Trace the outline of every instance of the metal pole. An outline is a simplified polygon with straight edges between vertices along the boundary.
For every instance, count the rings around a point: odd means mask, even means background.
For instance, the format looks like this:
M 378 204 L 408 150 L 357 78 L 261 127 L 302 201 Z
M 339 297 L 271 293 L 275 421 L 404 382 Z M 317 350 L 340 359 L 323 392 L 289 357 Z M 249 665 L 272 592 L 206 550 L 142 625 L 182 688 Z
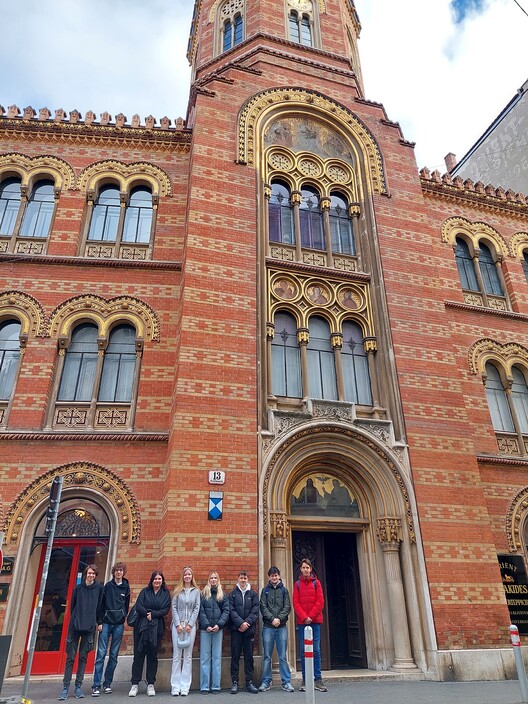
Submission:
M 314 704 L 315 700 L 314 681 L 313 645 L 313 630 L 311 626 L 305 626 L 304 631 L 304 647 L 305 669 L 305 685 L 306 695 L 305 693 L 306 704 Z
M 518 676 L 521 692 L 523 704 L 528 702 L 528 684 L 521 649 L 521 644 L 517 626 L 512 624 L 509 628 L 510 635 L 513 648 Z
M 48 539 L 39 590 L 34 609 L 33 617 L 28 645 L 28 655 L 21 697 L 21 702 L 27 701 L 27 696 L 33 658 L 35 647 L 38 628 L 46 585 L 55 531 L 62 488 L 63 476 L 54 478 L 53 483 L 55 484 L 54 499 L 54 508 L 53 512 L 50 516 Z

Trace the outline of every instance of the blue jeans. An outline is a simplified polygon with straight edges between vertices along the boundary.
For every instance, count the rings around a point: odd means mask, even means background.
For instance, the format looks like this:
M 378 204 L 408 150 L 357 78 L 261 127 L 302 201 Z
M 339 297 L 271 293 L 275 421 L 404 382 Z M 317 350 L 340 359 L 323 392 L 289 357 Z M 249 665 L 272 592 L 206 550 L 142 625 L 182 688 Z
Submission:
M 313 634 L 313 651 L 314 673 L 314 680 L 318 680 L 322 678 L 321 669 L 320 633 L 320 624 L 312 623 L 310 624 Z M 305 681 L 305 669 L 304 646 L 304 633 L 305 625 L 298 625 L 298 635 L 300 643 L 300 651 L 302 671 L 302 677 Z
M 279 672 L 283 686 L 291 681 L 291 675 L 286 656 L 288 638 L 287 627 L 268 627 L 264 626 L 262 631 L 263 649 L 262 683 L 272 684 L 272 655 L 275 643 L 277 648 L 277 653 L 279 660 Z
M 103 623 L 101 632 L 99 634 L 97 652 L 94 671 L 92 688 L 101 689 L 104 662 L 110 638 L 111 642 L 108 661 L 104 675 L 104 687 L 110 686 L 113 680 L 114 673 L 117 663 L 118 655 L 124 631 L 124 624 L 115 625 L 111 624 Z
M 220 691 L 221 687 L 222 644 L 223 638 L 223 629 L 216 632 L 208 632 L 205 630 L 200 630 L 200 690 L 203 691 Z

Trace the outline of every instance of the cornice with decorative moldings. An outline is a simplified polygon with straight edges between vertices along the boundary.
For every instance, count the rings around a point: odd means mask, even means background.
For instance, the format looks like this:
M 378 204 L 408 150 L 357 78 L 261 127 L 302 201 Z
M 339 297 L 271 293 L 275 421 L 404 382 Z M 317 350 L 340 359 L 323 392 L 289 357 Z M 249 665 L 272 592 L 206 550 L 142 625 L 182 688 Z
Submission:
M 105 267 L 160 270 L 177 271 L 181 271 L 183 264 L 179 261 L 126 260 L 122 259 L 99 259 L 83 257 L 56 256 L 50 255 L 31 255 L 8 253 L 0 253 L 0 262 L 39 264 L 59 265 L 68 266 L 84 266 Z
M 528 315 L 511 311 L 504 311 L 482 306 L 474 306 L 454 301 L 444 301 L 445 308 L 454 308 L 464 310 L 470 312 L 474 312 L 512 319 L 522 321 L 528 321 Z
M 349 280 L 370 282 L 371 278 L 370 274 L 359 272 L 349 272 L 321 266 L 313 266 L 299 262 L 291 262 L 267 257 L 266 262 L 267 268 L 280 269 L 284 271 L 296 271 L 309 273 L 324 277 L 325 276 L 337 277 L 341 280 Z
M 38 431 L 17 432 L 9 431 L 6 432 L 0 431 L 0 441 L 5 440 L 12 442 L 63 442 L 67 441 L 82 442 L 164 442 L 168 442 L 169 436 L 169 432 L 155 433 L 112 433 L 78 432 L 66 433 L 62 432 Z

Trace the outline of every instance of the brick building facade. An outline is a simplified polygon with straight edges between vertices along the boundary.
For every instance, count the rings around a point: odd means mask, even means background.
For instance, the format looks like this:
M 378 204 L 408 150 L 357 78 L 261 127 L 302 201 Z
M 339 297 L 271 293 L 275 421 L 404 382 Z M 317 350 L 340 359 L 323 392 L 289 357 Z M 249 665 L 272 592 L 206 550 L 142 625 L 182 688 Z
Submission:
M 293 585 L 302 556 L 311 556 L 326 588 L 327 610 L 323 639 L 323 668 L 364 667 L 438 679 L 499 678 L 514 668 L 508 643 L 509 614 L 502 579 L 522 592 L 528 508 L 528 423 L 524 417 L 528 392 L 528 288 L 521 262 L 528 244 L 528 204 L 525 196 L 417 169 L 412 146 L 379 105 L 364 98 L 357 42 L 361 27 L 352 0 L 286 0 L 279 10 L 271 0 L 204 0 L 195 6 L 188 56 L 194 70 L 186 122 L 148 119 L 55 113 L 12 107 L 0 117 L 0 384 L 1 506 L 7 562 L 0 613 L 4 633 L 13 633 L 9 673 L 21 673 L 32 605 L 44 551 L 44 517 L 52 477 L 64 476 L 52 577 L 44 605 L 35 663 L 40 672 L 60 672 L 65 606 L 79 566 L 95 560 L 106 575 L 116 557 L 126 561 L 136 594 L 154 568 L 162 568 L 172 586 L 184 565 L 192 564 L 201 585 L 213 567 L 230 586 L 242 566 L 262 585 L 269 564 L 279 565 L 286 583 Z M 210 491 L 223 491 L 222 520 L 209 520 Z M 222 486 L 209 483 L 214 471 L 226 475 Z M 297 662 L 293 630 L 288 659 Z

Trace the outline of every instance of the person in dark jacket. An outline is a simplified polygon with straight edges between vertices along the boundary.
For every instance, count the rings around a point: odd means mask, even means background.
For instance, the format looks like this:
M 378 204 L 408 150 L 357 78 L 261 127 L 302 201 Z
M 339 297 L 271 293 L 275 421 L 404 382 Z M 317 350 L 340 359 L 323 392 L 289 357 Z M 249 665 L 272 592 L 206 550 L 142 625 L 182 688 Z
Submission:
M 118 562 L 112 566 L 112 579 L 106 583 L 103 590 L 102 629 L 99 634 L 92 688 L 92 696 L 99 696 L 102 684 L 104 693 L 111 693 L 111 687 L 116 666 L 120 647 L 124 631 L 124 623 L 129 610 L 130 602 L 130 588 L 128 580 L 124 576 L 126 572 L 126 565 L 122 562 Z M 103 667 L 109 643 L 110 642 L 109 656 L 103 678 Z
M 272 680 L 272 655 L 275 644 L 279 661 L 279 671 L 281 678 L 283 691 L 294 692 L 291 682 L 291 674 L 286 655 L 288 640 L 287 623 L 291 608 L 290 594 L 280 578 L 280 571 L 276 566 L 272 566 L 268 571 L 269 582 L 262 590 L 260 598 L 260 610 L 263 620 L 263 629 L 262 633 L 263 645 L 262 681 L 258 691 L 265 692 L 271 688 Z
M 201 593 L 201 599 L 199 616 L 200 634 L 200 689 L 202 693 L 207 693 L 211 690 L 214 694 L 221 690 L 221 670 L 223 630 L 229 619 L 229 601 L 223 590 L 218 573 L 214 570 L 209 576 L 207 583 Z
M 230 615 L 229 626 L 231 633 L 231 676 L 232 682 L 231 693 L 235 695 L 238 691 L 239 667 L 240 656 L 243 651 L 246 686 L 246 691 L 258 695 L 258 690 L 253 683 L 254 662 L 253 657 L 253 644 L 259 613 L 259 598 L 257 592 L 251 589 L 247 572 L 243 570 L 239 572 L 237 585 L 231 592 L 229 596 Z
M 129 697 L 137 697 L 140 682 L 142 678 L 143 665 L 146 657 L 147 663 L 146 670 L 147 696 L 155 696 L 155 690 L 154 685 L 156 678 L 158 666 L 158 649 L 165 629 L 164 618 L 171 608 L 171 598 L 170 593 L 166 586 L 164 576 L 162 572 L 155 570 L 151 575 L 148 586 L 140 592 L 135 605 L 138 617 L 134 627 L 134 653 L 132 666 L 131 685 Z
M 78 664 L 76 673 L 74 694 L 76 698 L 85 698 L 82 686 L 88 653 L 94 648 L 95 632 L 102 619 L 103 585 L 96 581 L 98 570 L 96 564 L 90 564 L 83 570 L 81 583 L 74 588 L 71 601 L 70 619 L 66 643 L 67 658 L 63 680 L 63 688 L 58 698 L 61 702 L 67 698 L 77 651 L 79 652 Z
M 313 572 L 313 567 L 311 562 L 308 558 L 304 558 L 301 563 L 300 570 L 300 577 L 294 585 L 293 596 L 293 605 L 295 613 L 299 640 L 302 671 L 302 683 L 299 691 L 305 691 L 304 628 L 309 625 L 312 629 L 313 641 L 314 688 L 319 691 L 326 692 L 327 688 L 322 679 L 321 666 L 320 635 L 320 629 L 323 621 L 324 596 L 321 584 Z

